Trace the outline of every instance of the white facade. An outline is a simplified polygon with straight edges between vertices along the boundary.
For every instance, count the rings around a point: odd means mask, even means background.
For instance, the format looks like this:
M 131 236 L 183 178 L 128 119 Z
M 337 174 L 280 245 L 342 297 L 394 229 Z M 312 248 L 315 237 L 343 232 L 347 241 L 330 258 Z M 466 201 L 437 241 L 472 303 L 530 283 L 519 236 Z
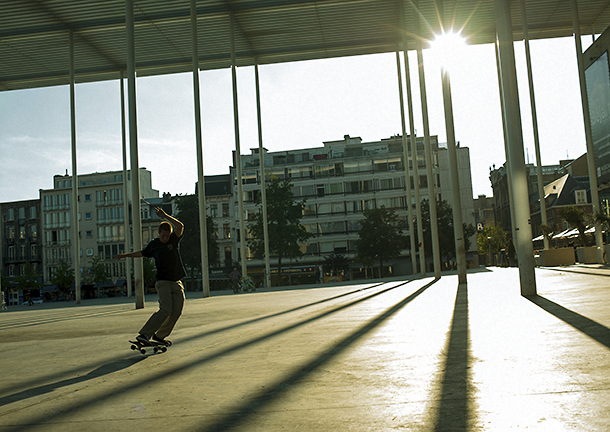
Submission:
M 101 254 L 108 263 L 110 274 L 115 278 L 125 276 L 125 263 L 110 259 L 125 249 L 125 223 L 123 187 L 123 171 L 110 171 L 101 173 L 84 174 L 78 176 L 79 224 L 81 267 L 81 272 L 88 267 L 89 259 Z M 72 176 L 55 175 L 53 181 L 53 189 L 40 190 L 42 217 L 42 227 L 44 282 L 49 283 L 53 266 L 61 260 L 72 263 L 72 223 L 71 219 L 72 191 Z M 158 198 L 159 191 L 152 189 L 151 172 L 142 168 L 140 172 L 140 190 L 144 198 Z M 128 199 L 131 203 L 131 187 L 127 187 Z
M 334 253 L 353 257 L 364 210 L 383 206 L 396 210 L 399 216 L 407 218 L 407 200 L 403 154 L 402 137 L 397 135 L 380 141 L 363 143 L 361 138 L 345 136 L 343 140 L 325 142 L 323 147 L 264 153 L 265 172 L 268 176 L 274 175 L 282 179 L 289 178 L 293 184 L 293 192 L 296 200 L 306 199 L 305 208 L 301 222 L 314 237 L 306 244 L 300 245 L 304 255 L 298 263 L 308 265 L 323 262 L 325 256 Z M 260 192 L 260 175 L 258 149 L 252 149 L 252 154 L 241 156 L 243 179 L 245 221 L 259 210 L 255 202 Z M 434 165 L 433 169 L 437 190 L 438 197 L 451 203 L 451 190 L 446 148 L 439 149 L 436 136 L 431 137 Z M 458 152 L 464 223 L 474 223 L 472 189 L 468 148 L 459 147 Z M 417 137 L 417 161 L 421 199 L 428 199 L 430 192 L 427 181 L 423 138 Z M 409 147 L 410 172 L 412 189 L 414 174 L 411 152 Z M 415 198 L 412 190 L 411 205 L 415 216 Z M 251 265 L 263 265 L 262 261 L 250 259 Z M 237 211 L 233 222 L 235 227 L 239 226 Z M 403 257 L 409 253 L 405 246 Z M 271 256 L 272 266 L 276 263 Z M 235 179 L 235 170 L 232 174 Z

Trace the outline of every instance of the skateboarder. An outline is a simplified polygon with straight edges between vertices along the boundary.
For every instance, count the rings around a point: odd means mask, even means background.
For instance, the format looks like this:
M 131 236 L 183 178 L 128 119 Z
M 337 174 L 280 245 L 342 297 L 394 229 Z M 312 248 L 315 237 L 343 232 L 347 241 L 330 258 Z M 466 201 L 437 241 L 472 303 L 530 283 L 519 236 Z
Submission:
M 114 257 L 120 259 L 130 257 L 134 258 L 145 257 L 154 258 L 157 270 L 155 286 L 157 290 L 159 299 L 159 310 L 152 315 L 142 328 L 136 338 L 137 341 L 144 345 L 150 344 L 150 339 L 168 345 L 172 343 L 166 339 L 172 331 L 182 312 L 184 304 L 184 287 L 181 281 L 186 275 L 178 248 L 185 226 L 178 220 L 167 214 L 163 209 L 156 207 L 155 211 L 160 218 L 165 219 L 159 226 L 159 236 L 150 242 L 143 250 L 129 253 L 120 254 Z

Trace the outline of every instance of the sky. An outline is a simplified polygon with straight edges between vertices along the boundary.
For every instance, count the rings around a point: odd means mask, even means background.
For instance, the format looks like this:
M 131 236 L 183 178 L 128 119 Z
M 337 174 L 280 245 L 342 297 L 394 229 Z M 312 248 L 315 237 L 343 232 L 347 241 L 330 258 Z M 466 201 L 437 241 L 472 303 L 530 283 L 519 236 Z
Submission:
M 264 147 L 271 151 L 318 147 L 325 141 L 340 140 L 345 135 L 361 137 L 365 143 L 402 133 L 395 53 L 259 66 Z M 69 86 L 0 92 L 0 203 L 39 198 L 39 189 L 52 189 L 54 175 L 72 174 Z M 194 193 L 197 171 L 192 73 L 137 78 L 138 147 L 140 166 L 152 171 L 153 188 L 176 195 Z M 493 195 L 488 170 L 505 162 L 503 136 L 494 47 L 488 44 L 467 46 L 451 74 L 451 82 L 456 140 L 470 149 L 473 195 Z M 542 161 L 545 166 L 582 155 L 586 149 L 574 38 L 530 41 Z M 76 85 L 77 174 L 122 170 L 122 142 L 119 80 Z M 227 174 L 235 147 L 232 90 L 230 69 L 200 72 L 204 175 Z M 241 154 L 247 154 L 258 145 L 254 67 L 237 68 Z M 446 140 L 439 62 L 434 52 L 424 50 L 425 73 L 431 134 L 439 136 L 439 143 Z M 522 41 L 515 46 L 526 162 L 536 163 L 524 49 Z M 409 52 L 416 134 L 423 134 L 416 52 Z M 583 49 L 590 45 L 592 37 L 583 37 Z

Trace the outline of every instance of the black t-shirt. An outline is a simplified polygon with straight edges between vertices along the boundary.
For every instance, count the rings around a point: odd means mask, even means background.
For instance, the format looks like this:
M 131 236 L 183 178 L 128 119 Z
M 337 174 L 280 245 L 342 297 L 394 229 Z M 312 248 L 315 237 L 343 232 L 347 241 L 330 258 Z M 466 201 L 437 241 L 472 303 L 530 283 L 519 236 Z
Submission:
M 178 248 L 178 245 L 182 237 L 178 237 L 172 232 L 168 242 L 164 243 L 158 238 L 154 239 L 141 252 L 144 257 L 154 258 L 157 270 L 156 276 L 156 280 L 178 281 L 185 277 L 186 273 L 183 266 Z

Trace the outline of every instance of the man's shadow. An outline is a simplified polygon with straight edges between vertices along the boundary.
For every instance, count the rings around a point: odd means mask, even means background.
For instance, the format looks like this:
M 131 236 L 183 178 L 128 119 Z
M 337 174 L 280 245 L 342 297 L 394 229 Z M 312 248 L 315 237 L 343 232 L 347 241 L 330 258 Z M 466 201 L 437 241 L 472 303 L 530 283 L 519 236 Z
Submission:
M 609 348 L 610 348 L 610 329 L 607 327 L 593 320 L 568 309 L 558 304 L 538 295 L 534 295 L 526 297 L 532 302 L 546 311 L 553 315 L 595 340 Z
M 50 393 L 60 388 L 65 387 L 101 377 L 130 367 L 138 363 L 146 358 L 145 356 L 136 358 L 125 358 L 113 361 L 97 368 L 84 375 L 70 378 L 32 388 L 26 389 L 10 395 L 5 396 L 0 398 L 0 406 L 5 406 L 11 403 Z

